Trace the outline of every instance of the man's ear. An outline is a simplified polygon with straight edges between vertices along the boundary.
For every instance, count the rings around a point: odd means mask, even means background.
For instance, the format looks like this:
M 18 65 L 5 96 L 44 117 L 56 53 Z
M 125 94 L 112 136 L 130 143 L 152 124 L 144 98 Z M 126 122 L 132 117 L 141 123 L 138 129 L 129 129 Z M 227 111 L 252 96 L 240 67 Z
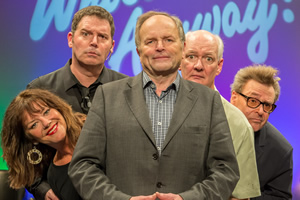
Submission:
M 182 61 L 185 57 L 185 54 L 186 42 L 184 42 L 182 54 Z M 178 69 L 180 72 L 181 70 L 181 64 Z M 181 61 L 181 63 L 182 63 L 182 62 Z
M 113 40 L 112 45 L 110 49 L 110 53 L 112 54 L 114 49 L 115 44 L 115 40 Z
M 231 104 L 235 105 L 237 100 L 237 93 L 234 91 L 232 91 L 230 101 Z
M 216 75 L 219 75 L 221 73 L 223 65 L 224 60 L 225 59 L 221 58 L 218 63 L 217 71 Z
M 68 45 L 71 49 L 72 47 L 73 41 L 72 43 L 73 36 L 72 32 L 69 32 L 67 36 L 68 41 Z

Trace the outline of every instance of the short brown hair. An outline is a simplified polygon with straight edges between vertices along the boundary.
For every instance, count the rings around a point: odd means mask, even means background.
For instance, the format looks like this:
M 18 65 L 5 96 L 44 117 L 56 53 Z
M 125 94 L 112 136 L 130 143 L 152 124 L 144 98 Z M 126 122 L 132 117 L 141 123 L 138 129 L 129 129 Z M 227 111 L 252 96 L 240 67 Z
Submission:
M 277 75 L 279 74 L 278 70 L 270 66 L 262 65 L 253 65 L 240 69 L 235 76 L 234 81 L 231 85 L 231 92 L 235 91 L 238 92 L 242 92 L 242 90 L 245 84 L 250 80 L 254 80 L 262 84 L 273 87 L 275 92 L 275 96 L 274 103 L 278 100 L 280 93 L 280 87 L 279 83 L 280 79 Z
M 138 50 L 139 50 L 140 44 L 140 31 L 141 27 L 146 20 L 153 16 L 160 15 L 162 15 L 168 17 L 173 20 L 178 30 L 179 36 L 183 46 L 184 42 L 185 42 L 185 35 L 182 24 L 181 20 L 178 17 L 174 16 L 171 15 L 165 12 L 150 11 L 141 15 L 138 19 L 136 24 L 135 35 L 135 43 Z
M 114 21 L 112 16 L 108 11 L 103 8 L 99 6 L 89 6 L 82 9 L 75 13 L 75 14 L 72 21 L 72 26 L 71 31 L 74 35 L 74 33 L 77 29 L 77 27 L 79 23 L 84 16 L 96 16 L 100 19 L 104 19 L 108 21 L 110 25 L 111 31 L 111 38 L 113 38 L 115 32 L 115 28 Z
M 66 122 L 67 130 L 66 136 L 70 143 L 70 148 L 74 149 L 85 119 L 85 115 L 78 113 L 74 114 L 70 105 L 60 98 L 47 90 L 37 89 L 28 89 L 23 91 L 15 97 L 8 107 L 4 115 L 2 131 L 1 130 L 2 141 L 3 157 L 6 161 L 9 167 L 9 178 L 11 182 L 10 185 L 13 188 L 19 188 L 32 185 L 35 178 L 42 176 L 52 160 L 56 150 L 49 146 L 44 144 L 38 144 L 37 149 L 40 150 L 43 155 L 43 159 L 41 163 L 37 165 L 33 165 L 28 162 L 26 158 L 27 152 L 33 148 L 33 143 L 32 138 L 25 133 L 23 123 L 24 112 L 28 112 L 30 114 L 37 112 L 33 105 L 34 102 L 39 106 L 46 106 L 57 110 L 64 118 Z

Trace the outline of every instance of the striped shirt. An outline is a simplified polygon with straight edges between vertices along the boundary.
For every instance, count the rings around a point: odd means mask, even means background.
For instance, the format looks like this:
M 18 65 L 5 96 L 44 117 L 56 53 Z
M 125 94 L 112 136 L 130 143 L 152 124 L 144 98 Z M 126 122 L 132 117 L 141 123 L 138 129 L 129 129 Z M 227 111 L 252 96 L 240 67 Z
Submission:
M 144 93 L 149 112 L 149 114 L 152 124 L 152 130 L 154 134 L 156 142 L 156 146 L 159 153 L 161 155 L 161 150 L 169 127 L 173 112 L 179 87 L 180 77 L 178 73 L 175 80 L 166 90 L 161 93 L 160 97 L 157 96 L 156 91 L 156 86 L 145 72 L 143 72 L 143 83 Z

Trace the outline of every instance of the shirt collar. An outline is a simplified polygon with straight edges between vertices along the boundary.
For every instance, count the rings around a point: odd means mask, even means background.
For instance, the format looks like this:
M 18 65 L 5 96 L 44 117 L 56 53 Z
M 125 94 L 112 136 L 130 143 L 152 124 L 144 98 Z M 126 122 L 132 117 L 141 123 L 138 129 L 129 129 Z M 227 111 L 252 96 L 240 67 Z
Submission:
M 70 68 L 72 61 L 72 59 L 69 59 L 66 65 L 67 67 L 67 68 L 63 73 L 63 77 L 65 77 L 65 79 L 66 91 L 73 87 L 74 87 L 77 85 L 81 85 L 81 84 L 77 79 L 72 72 Z M 101 85 L 110 82 L 109 74 L 108 70 L 104 65 L 101 73 L 97 79 L 91 86 L 96 85 Z
M 144 89 L 153 83 L 154 84 L 152 80 L 150 78 L 147 73 L 143 71 L 142 74 L 143 72 L 143 87 Z M 166 90 L 172 87 L 174 87 L 174 88 L 177 93 L 179 89 L 179 85 L 181 76 L 180 76 L 178 72 L 175 80 L 174 80 Z
M 79 81 L 76 78 L 71 71 L 70 67 L 72 62 L 72 58 L 71 60 L 70 58 L 65 66 L 65 70 L 63 71 L 63 75 L 66 88 L 64 89 L 67 91 L 71 88 L 76 86 Z
M 219 92 L 215 85 L 214 86 L 214 90 Z
M 111 82 L 111 78 L 110 78 L 108 69 L 107 69 L 104 65 L 101 73 L 98 78 L 95 82 L 95 83 L 104 84 L 110 82 Z

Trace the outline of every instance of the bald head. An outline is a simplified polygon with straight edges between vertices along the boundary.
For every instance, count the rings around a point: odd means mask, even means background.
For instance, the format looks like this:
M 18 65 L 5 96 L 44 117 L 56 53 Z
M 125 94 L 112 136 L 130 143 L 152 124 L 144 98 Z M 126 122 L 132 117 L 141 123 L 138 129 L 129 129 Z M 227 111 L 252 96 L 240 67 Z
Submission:
M 180 69 L 183 78 L 189 80 L 202 84 L 214 89 L 214 81 L 215 77 L 221 73 L 223 62 L 223 50 L 224 48 L 223 43 L 220 37 L 209 32 L 204 30 L 197 30 L 199 31 L 188 32 L 186 35 L 186 46 L 184 50 L 183 58 Z
M 190 42 L 187 41 L 187 43 L 194 43 L 192 42 L 196 40 L 201 41 L 211 41 L 212 45 L 217 45 L 218 56 L 218 60 L 221 60 L 219 59 L 223 58 L 224 46 L 222 39 L 217 35 L 213 34 L 208 31 L 204 30 L 199 30 L 195 31 L 189 32 L 186 34 L 186 40 L 190 39 Z

